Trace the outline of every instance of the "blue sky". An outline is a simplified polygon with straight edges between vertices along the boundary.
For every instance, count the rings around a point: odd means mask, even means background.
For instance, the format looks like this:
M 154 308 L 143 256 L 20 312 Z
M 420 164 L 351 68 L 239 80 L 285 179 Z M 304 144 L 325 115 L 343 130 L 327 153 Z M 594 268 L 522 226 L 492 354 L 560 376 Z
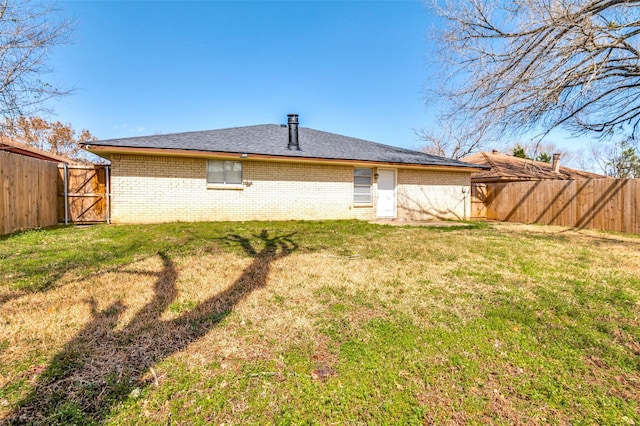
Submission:
M 55 71 L 53 78 L 64 85 L 77 87 L 75 93 L 54 103 L 55 119 L 70 123 L 77 129 L 86 128 L 101 139 L 271 123 L 286 123 L 286 113 L 299 113 L 302 126 L 409 148 L 421 146 L 412 129 L 432 127 L 437 108 L 424 102 L 424 87 L 430 67 L 431 48 L 425 36 L 436 22 L 422 1 L 205 1 L 183 2 L 159 1 L 124 1 L 58 2 L 65 14 L 77 18 L 77 28 L 71 45 L 58 48 L 52 54 L 50 63 Z

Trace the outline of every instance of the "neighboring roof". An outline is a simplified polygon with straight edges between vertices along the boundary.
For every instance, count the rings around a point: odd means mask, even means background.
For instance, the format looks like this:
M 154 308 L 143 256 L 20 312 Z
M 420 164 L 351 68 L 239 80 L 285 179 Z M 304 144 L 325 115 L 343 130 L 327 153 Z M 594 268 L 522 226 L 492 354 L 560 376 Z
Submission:
M 565 180 L 588 179 L 596 179 L 607 178 L 607 176 L 561 166 L 558 173 L 553 172 L 552 164 L 528 159 L 525 159 L 495 152 L 481 152 L 466 157 L 462 161 L 491 167 L 490 171 L 482 172 L 472 175 L 472 182 L 520 181 L 535 180 Z
M 415 151 L 307 128 L 299 127 L 299 139 L 300 150 L 288 150 L 288 127 L 284 125 L 267 124 L 215 130 L 104 140 L 93 142 L 84 148 L 98 154 L 113 152 L 120 148 L 127 148 L 192 151 L 201 152 L 230 153 L 276 157 L 308 159 L 343 160 L 452 167 L 472 169 L 484 168 L 472 164 Z
M 0 137 L 0 151 L 15 153 L 21 155 L 58 163 L 74 164 L 75 161 L 65 157 L 45 151 L 39 149 L 22 143 L 11 140 L 5 137 Z

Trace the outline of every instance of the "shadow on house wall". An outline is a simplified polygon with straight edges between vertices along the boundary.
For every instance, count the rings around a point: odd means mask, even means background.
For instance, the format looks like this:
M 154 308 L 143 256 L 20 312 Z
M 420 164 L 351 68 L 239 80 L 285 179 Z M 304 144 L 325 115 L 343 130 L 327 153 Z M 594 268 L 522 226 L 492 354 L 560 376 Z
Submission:
M 429 188 L 422 187 L 418 190 L 414 189 L 406 192 L 399 188 L 398 197 L 398 217 L 402 219 L 413 220 L 461 220 L 468 219 L 470 214 L 469 192 L 469 188 L 465 188 L 465 192 L 462 191 L 460 186 L 453 186 L 444 191 L 440 190 L 434 191 Z

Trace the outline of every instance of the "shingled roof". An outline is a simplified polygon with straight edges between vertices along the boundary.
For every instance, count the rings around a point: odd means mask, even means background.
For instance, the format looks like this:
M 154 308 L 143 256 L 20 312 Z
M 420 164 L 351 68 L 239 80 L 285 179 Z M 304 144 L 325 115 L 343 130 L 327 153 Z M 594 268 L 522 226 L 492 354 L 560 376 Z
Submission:
M 85 148 L 98 155 L 108 157 L 110 152 L 129 151 L 160 150 L 170 154 L 172 150 L 189 151 L 200 153 L 229 153 L 241 155 L 246 154 L 249 158 L 253 155 L 297 159 L 353 160 L 357 161 L 464 168 L 468 169 L 485 167 L 420 152 L 387 145 L 303 127 L 298 128 L 298 139 L 300 150 L 288 149 L 289 131 L 287 125 L 267 124 L 223 129 L 106 140 L 93 142 Z
M 562 166 L 560 166 L 557 173 L 552 169 L 552 164 L 528 159 L 525 159 L 497 152 L 481 152 L 469 156 L 463 159 L 463 161 L 475 164 L 489 166 L 491 170 L 472 175 L 472 182 L 484 183 L 493 182 L 527 181 L 536 180 L 566 180 L 589 179 L 598 179 L 607 178 L 607 176 Z

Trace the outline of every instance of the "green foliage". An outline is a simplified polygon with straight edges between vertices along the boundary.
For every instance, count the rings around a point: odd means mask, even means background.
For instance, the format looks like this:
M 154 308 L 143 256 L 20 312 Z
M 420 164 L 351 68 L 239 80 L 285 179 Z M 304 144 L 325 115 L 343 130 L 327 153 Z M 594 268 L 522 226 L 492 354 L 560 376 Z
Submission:
M 552 156 L 548 153 L 544 152 L 540 152 L 536 157 L 535 160 L 538 161 L 542 162 L 551 163 L 552 159 Z
M 637 145 L 632 139 L 626 139 L 614 144 L 608 155 L 606 162 L 607 172 L 608 175 L 613 177 L 627 179 L 636 178 L 640 178 L 640 152 Z
M 193 301 L 189 300 L 184 300 L 182 301 L 178 301 L 173 303 L 168 306 L 169 311 L 175 313 L 179 313 L 179 314 L 192 309 L 196 307 L 197 303 Z
M 527 154 L 525 149 L 520 145 L 519 144 L 513 148 L 512 153 L 513 156 L 519 158 L 527 159 L 529 158 Z
M 552 155 L 544 151 L 539 153 L 533 158 L 522 145 L 518 143 L 512 150 L 512 154 L 514 157 L 532 160 L 549 163 L 551 163 L 552 159 Z

